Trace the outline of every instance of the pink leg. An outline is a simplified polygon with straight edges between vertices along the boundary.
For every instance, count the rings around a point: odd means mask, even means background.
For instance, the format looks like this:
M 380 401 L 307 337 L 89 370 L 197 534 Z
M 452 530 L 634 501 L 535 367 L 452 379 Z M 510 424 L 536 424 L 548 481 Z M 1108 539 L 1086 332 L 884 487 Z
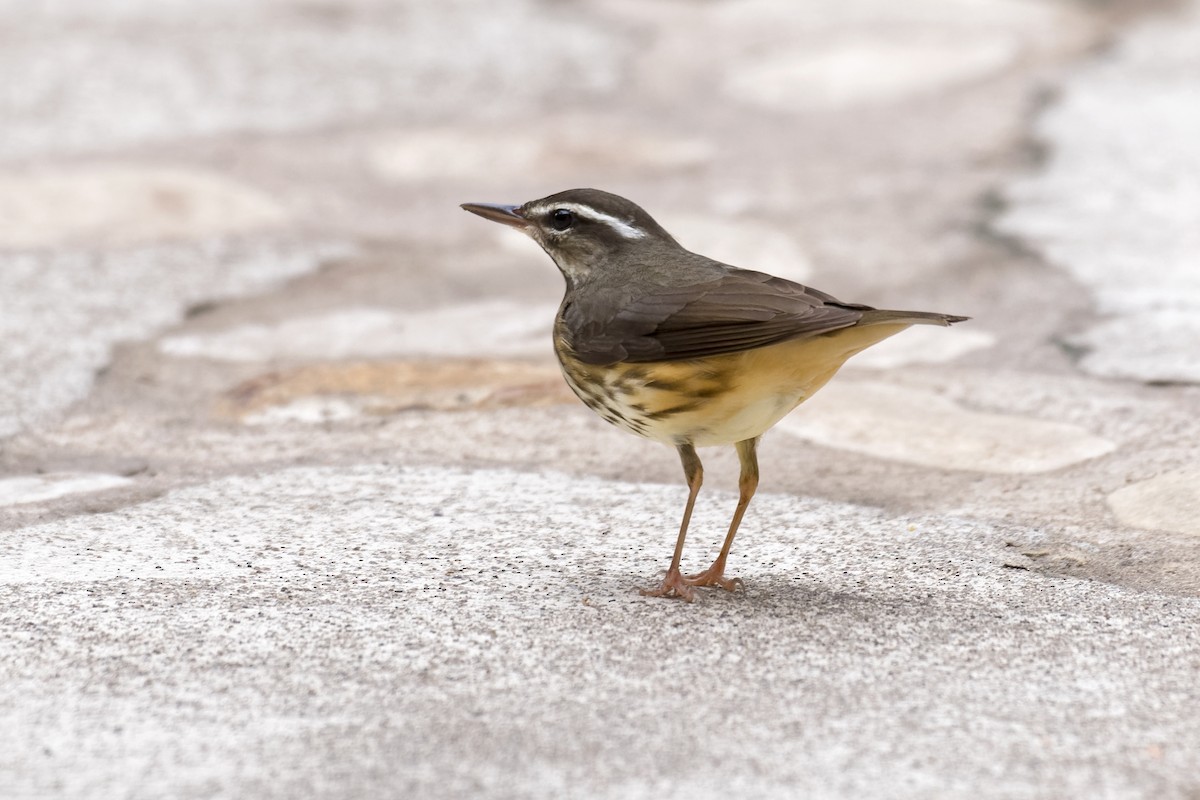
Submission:
M 671 564 L 661 584 L 658 588 L 641 590 L 641 594 L 648 596 L 663 597 L 677 597 L 690 602 L 694 600 L 694 591 L 681 574 L 680 565 L 683 548 L 695 501 L 703 480 L 703 468 L 694 447 L 689 443 L 677 447 L 680 456 L 689 490 L 689 494 L 679 532 Z
M 711 566 L 702 572 L 682 578 L 683 582 L 692 586 L 716 586 L 731 592 L 743 585 L 741 579 L 724 577 L 725 564 L 735 537 L 745 512 L 756 490 L 759 480 L 759 473 L 756 452 L 757 439 L 749 439 L 737 443 L 736 448 L 741 466 L 741 472 L 739 482 L 739 501 L 722 547 L 717 557 Z

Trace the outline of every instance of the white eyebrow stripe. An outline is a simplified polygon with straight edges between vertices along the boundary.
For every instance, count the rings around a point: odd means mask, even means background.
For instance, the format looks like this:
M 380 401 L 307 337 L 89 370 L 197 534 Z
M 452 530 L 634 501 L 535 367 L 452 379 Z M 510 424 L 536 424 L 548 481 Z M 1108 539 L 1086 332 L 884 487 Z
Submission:
M 618 218 L 582 204 L 566 202 L 546 206 L 546 210 L 566 209 L 589 220 L 607 225 L 624 238 L 631 239 L 637 239 L 646 237 L 646 232 L 624 220 Z

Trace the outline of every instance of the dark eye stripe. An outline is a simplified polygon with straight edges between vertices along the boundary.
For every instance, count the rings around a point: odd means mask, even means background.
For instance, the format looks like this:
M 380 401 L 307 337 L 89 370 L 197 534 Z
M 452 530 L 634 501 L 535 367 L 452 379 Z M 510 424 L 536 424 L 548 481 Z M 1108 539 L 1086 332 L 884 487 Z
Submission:
M 571 210 L 563 208 L 559 208 L 552 211 L 550 215 L 550 221 L 551 227 L 558 231 L 565 231 L 573 225 L 575 216 Z

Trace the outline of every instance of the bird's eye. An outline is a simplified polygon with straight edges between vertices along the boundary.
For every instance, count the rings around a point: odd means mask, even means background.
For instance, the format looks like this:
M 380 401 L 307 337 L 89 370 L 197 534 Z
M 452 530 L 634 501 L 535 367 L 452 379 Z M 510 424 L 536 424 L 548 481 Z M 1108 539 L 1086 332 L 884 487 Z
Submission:
M 551 212 L 550 217 L 550 225 L 557 231 L 564 231 L 571 227 L 574 221 L 574 213 L 568 209 L 560 208 Z

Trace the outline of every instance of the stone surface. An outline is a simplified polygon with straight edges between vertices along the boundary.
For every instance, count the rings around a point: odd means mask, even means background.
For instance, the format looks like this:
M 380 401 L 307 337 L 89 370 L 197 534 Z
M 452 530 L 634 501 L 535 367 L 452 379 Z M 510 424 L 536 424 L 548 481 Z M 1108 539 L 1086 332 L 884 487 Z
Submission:
M 753 505 L 729 568 L 747 581 L 744 594 L 706 593 L 692 606 L 638 596 L 669 556 L 683 488 L 492 471 L 358 467 L 295 470 L 221 480 L 108 514 L 31 527 L 0 541 L 0 630 L 8 653 L 0 665 L 1 773 L 11 797 L 213 796 L 529 796 L 552 792 L 616 798 L 686 795 L 923 796 L 932 793 L 1106 795 L 1183 797 L 1199 788 L 1191 755 L 1200 745 L 1200 706 L 1193 680 L 1200 663 L 1200 600 L 1174 600 L 1085 580 L 1049 580 L 1008 564 L 1005 541 L 1020 531 L 948 517 L 898 517 L 865 509 L 764 493 Z M 685 563 L 710 558 L 734 496 L 702 493 Z
M 783 110 L 816 106 L 836 108 L 874 102 L 894 102 L 915 94 L 932 92 L 993 74 L 1010 64 L 1019 53 L 1013 40 L 989 37 L 972 40 L 915 38 L 906 40 L 882 34 L 877 38 L 829 43 L 813 52 L 786 48 L 778 52 L 768 53 L 732 72 L 722 88 L 730 96 L 772 108 Z
M 444 179 L 471 179 L 481 174 L 503 174 L 511 180 L 520 180 L 531 171 L 541 176 L 577 174 L 586 165 L 596 168 L 636 168 L 660 171 L 699 166 L 716 155 L 715 145 L 702 139 L 649 134 L 635 129 L 616 129 L 600 120 L 563 120 L 556 125 L 544 120 L 538 124 L 474 131 L 446 128 L 399 132 L 379 137 L 367 150 L 367 160 L 378 173 L 396 181 L 418 181 Z
M 779 424 L 778 428 L 822 445 L 935 468 L 1003 473 L 1035 473 L 1059 469 L 1112 452 L 1118 446 L 1075 425 L 1007 415 L 970 411 L 932 392 L 901 387 L 880 382 L 842 380 L 831 383 Z
M 973 0 L 961 3 L 920 0 L 901 4 L 859 0 L 833 5 L 818 3 L 789 4 L 761 0 L 749 3 L 717 6 L 714 12 L 722 26 L 756 26 L 755 33 L 763 45 L 723 72 L 722 88 L 729 97 L 784 112 L 824 111 L 891 103 L 950 90 L 991 77 L 1068 34 L 1072 23 L 1068 10 L 1037 3 L 1006 0 Z
M 27 249 L 63 245 L 127 246 L 167 239 L 194 238 L 251 232 L 279 226 L 286 218 L 286 209 L 262 192 L 215 174 L 180 168 L 150 168 L 122 165 L 97 165 L 65 169 L 45 169 L 0 176 L 0 247 Z
M 1107 500 L 1113 511 L 1124 524 L 1155 530 L 1161 530 L 1196 535 L 1200 535 L 1200 467 L 1194 466 L 1176 470 L 1131 484 L 1110 494 Z
M 996 340 L 994 335 L 986 331 L 960 325 L 948 330 L 931 326 L 916 326 L 884 341 L 853 357 L 847 366 L 854 368 L 889 369 L 916 364 L 938 364 L 950 362 L 969 353 L 994 346 Z
M 1200 83 L 1200 9 L 1193 2 L 1179 18 L 1150 24 L 1120 43 L 1113 54 L 1071 77 L 1058 101 L 1039 119 L 1038 134 L 1051 148 L 1045 170 L 1008 188 L 1013 207 L 1001 220 L 1002 227 L 1038 247 L 1052 263 L 1067 270 L 1094 293 L 1101 310 L 1117 317 L 1079 335 L 1093 352 L 1080 366 L 1099 375 L 1149 380 L 1198 380 L 1196 344 L 1200 328 L 1194 321 L 1200 312 L 1200 147 Z
M 361 0 L 335 4 L 249 3 L 227 0 L 202 4 L 111 0 L 85 4 L 53 3 L 31 11 L 26 3 L 9 1 L 0 6 L 0 21 L 12 39 L 0 53 L 0 74 L 24 76 L 0 85 L 0 105 L 8 122 L 0 147 L 0 159 L 100 150 L 133 144 L 242 131 L 285 132 L 389 117 L 407 120 L 468 113 L 485 118 L 500 106 L 529 108 L 567 82 L 582 100 L 612 87 L 623 47 L 606 32 L 562 14 L 545 14 L 537 4 L 522 0 L 508 4 L 504 14 L 490 13 L 490 3 L 458 1 L 444 8 Z M 441 34 L 453 28 L 452 42 Z
M 198 302 L 236 297 L 317 268 L 323 258 L 344 253 L 346 248 L 305 246 L 260 241 L 239 243 L 182 244 L 105 253 L 68 250 L 52 253 L 0 253 L 0 296 L 4 297 L 4 313 L 0 314 L 0 375 L 0 436 L 10 435 L 31 424 L 50 418 L 87 393 L 95 372 L 107 363 L 112 347 L 119 342 L 148 336 L 181 319 L 187 307 Z
M 1081 352 L 1080 365 L 1084 370 L 1102 377 L 1134 379 L 1146 382 L 1170 382 L 1177 381 L 1200 383 L 1200 317 L 1196 310 L 1174 309 L 1159 309 L 1130 313 L 1099 323 L 1069 338 L 1069 343 Z
M 47 501 L 74 494 L 103 491 L 128 485 L 131 481 L 127 478 L 115 475 L 92 473 L 77 473 L 65 472 L 0 478 L 0 506 L 6 506 Z
M 324 360 L 402 355 L 543 355 L 550 352 L 551 328 L 556 308 L 549 306 L 529 307 L 511 302 L 491 301 L 477 304 L 463 304 L 423 311 L 400 313 L 377 308 L 344 309 L 315 316 L 288 319 L 274 325 L 254 323 L 207 334 L 184 334 L 163 338 L 159 348 L 168 355 L 245 362 L 284 360 Z
M 523 362 L 470 359 L 442 359 L 399 362 L 380 361 L 319 364 L 260 375 L 227 391 L 220 405 L 222 412 L 250 424 L 268 424 L 287 421 L 324 422 L 369 414 L 379 416 L 415 409 L 435 409 L 448 411 L 511 406 L 535 406 L 569 401 L 571 397 L 556 365 Z

